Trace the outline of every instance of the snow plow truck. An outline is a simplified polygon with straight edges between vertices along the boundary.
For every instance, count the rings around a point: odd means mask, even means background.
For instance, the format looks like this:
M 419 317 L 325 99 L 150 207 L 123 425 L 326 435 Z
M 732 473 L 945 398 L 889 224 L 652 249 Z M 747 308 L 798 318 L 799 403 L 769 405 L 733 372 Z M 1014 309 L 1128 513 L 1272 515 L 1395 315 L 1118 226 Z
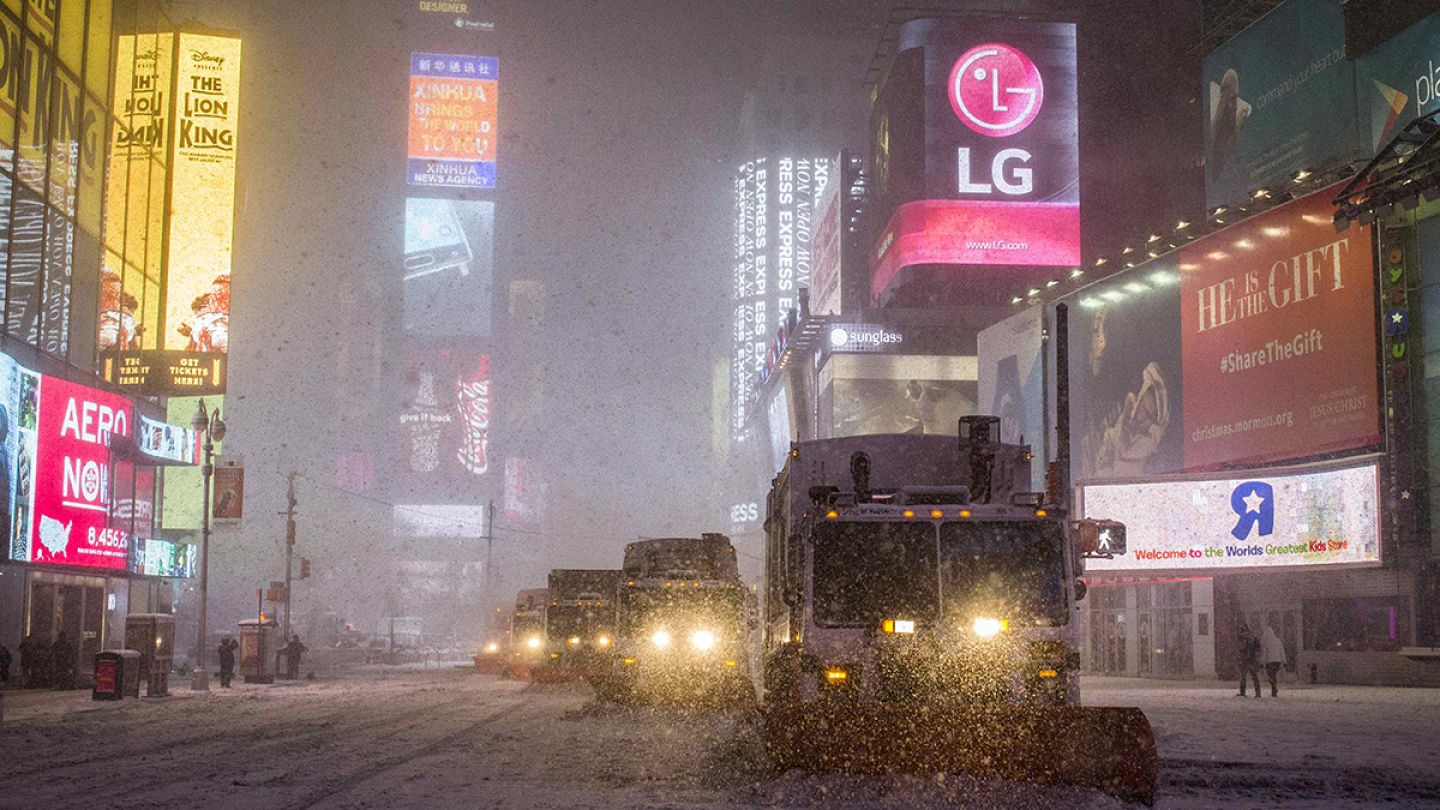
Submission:
M 619 570 L 590 569 L 553 569 L 548 576 L 548 603 L 544 618 L 547 661 L 532 671 L 532 680 L 539 682 L 573 682 L 595 678 L 608 669 L 609 653 L 615 638 L 618 587 L 623 573 Z
M 1123 525 L 1109 521 L 1068 521 L 1057 501 L 1064 486 L 1052 483 L 1050 496 L 1029 490 L 1031 458 L 1028 446 L 1000 443 L 998 417 L 963 417 L 957 435 L 872 435 L 797 442 L 773 484 L 767 500 L 762 654 L 763 708 L 767 749 L 780 767 L 865 773 L 959 771 L 985 777 L 1055 782 L 1098 788 L 1129 801 L 1153 802 L 1158 762 L 1151 727 L 1139 709 L 1079 706 L 1078 599 L 1083 597 L 1083 558 L 1123 551 Z
M 751 595 L 741 582 L 734 548 L 726 535 L 712 533 L 697 537 L 647 539 L 627 544 L 624 556 L 623 581 L 619 590 L 619 630 L 610 677 L 596 683 L 598 694 L 611 700 L 691 704 L 697 702 L 727 705 L 754 705 L 754 687 L 750 667 L 753 609 Z
M 510 676 L 519 679 L 529 679 L 533 670 L 545 661 L 545 616 L 549 595 L 548 588 L 533 588 L 518 590 L 510 624 Z

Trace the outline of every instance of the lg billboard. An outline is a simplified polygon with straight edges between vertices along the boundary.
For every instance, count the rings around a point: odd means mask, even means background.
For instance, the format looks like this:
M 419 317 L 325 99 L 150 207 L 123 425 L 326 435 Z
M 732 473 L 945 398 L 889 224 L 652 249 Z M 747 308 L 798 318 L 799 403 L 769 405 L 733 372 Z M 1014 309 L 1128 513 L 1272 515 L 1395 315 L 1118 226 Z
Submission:
M 922 265 L 1021 266 L 1071 266 L 1079 264 L 1080 230 L 1075 28 L 1073 24 L 977 19 L 960 23 L 919 20 L 902 27 L 900 56 L 878 97 L 872 124 L 879 208 L 888 218 L 874 245 L 871 296 L 877 303 L 910 267 Z M 923 111 L 923 143 L 909 127 L 916 109 Z

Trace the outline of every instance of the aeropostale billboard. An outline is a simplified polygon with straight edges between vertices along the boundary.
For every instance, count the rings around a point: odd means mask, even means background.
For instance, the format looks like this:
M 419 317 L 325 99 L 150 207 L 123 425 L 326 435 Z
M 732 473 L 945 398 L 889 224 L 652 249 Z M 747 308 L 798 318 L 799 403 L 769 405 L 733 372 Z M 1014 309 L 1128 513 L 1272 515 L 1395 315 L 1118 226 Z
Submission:
M 1086 288 L 1071 314 L 1071 373 L 1076 481 L 1087 482 L 1264 465 L 1368 448 L 1380 442 L 1374 289 L 1375 275 L 1369 227 L 1355 226 L 1337 235 L 1332 224 L 1331 188 L 1276 208 L 1191 243 L 1173 253 Z
M 1079 263 L 1080 240 L 1076 42 L 1074 24 L 980 19 L 939 26 L 927 20 L 902 33 L 901 49 L 912 42 L 924 49 L 923 81 L 911 83 L 924 97 L 892 92 L 883 95 L 889 108 L 907 104 L 924 106 L 924 162 L 892 154 L 885 170 L 894 174 L 921 171 L 922 178 L 886 177 L 888 187 L 921 193 L 921 198 L 888 198 L 895 206 L 873 249 L 871 297 L 877 301 L 907 267 L 918 265 L 1072 266 Z M 890 141 L 890 128 L 873 128 L 876 137 Z
M 1082 487 L 1084 516 L 1118 520 L 1126 525 L 1128 549 L 1123 557 L 1087 560 L 1087 570 L 1160 570 L 1379 564 L 1380 558 L 1378 467 L 1373 463 L 1343 469 L 1291 472 L 1206 480 L 1174 480 L 1094 485 Z

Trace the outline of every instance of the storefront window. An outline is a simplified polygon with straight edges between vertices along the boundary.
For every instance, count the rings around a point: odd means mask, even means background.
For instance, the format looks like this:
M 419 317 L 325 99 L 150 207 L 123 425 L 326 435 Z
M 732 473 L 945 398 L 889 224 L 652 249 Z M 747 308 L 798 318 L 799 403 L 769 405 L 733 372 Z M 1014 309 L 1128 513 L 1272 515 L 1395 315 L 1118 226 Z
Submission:
M 1308 600 L 1303 603 L 1303 620 L 1305 649 L 1316 651 L 1396 651 L 1407 643 L 1410 635 L 1410 619 L 1408 603 L 1401 596 Z

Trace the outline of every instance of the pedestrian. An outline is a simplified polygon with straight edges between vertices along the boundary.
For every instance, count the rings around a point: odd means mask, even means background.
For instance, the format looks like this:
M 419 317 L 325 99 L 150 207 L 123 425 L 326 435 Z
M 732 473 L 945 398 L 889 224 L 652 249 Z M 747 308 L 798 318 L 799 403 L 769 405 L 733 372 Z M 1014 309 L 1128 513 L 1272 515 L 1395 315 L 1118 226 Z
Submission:
M 235 666 L 235 651 L 239 644 L 229 637 L 225 637 L 222 641 L 219 648 L 220 678 L 222 688 L 230 688 Z
M 20 658 L 21 679 L 24 686 L 31 689 L 35 686 L 35 668 L 38 651 L 38 643 L 33 634 L 29 634 L 21 641 L 18 647 Z
M 0 644 L 0 683 L 8 686 L 10 679 L 10 668 L 12 660 L 11 652 L 2 644 Z
M 51 675 L 51 684 L 54 688 L 64 690 L 75 688 L 75 680 L 77 665 L 77 652 L 64 631 L 60 631 L 51 647 L 50 663 Z
M 302 656 L 308 649 L 300 640 L 296 633 L 284 649 L 287 665 L 287 677 L 291 679 L 298 679 Z
M 1287 661 L 1286 651 L 1282 641 L 1271 626 L 1267 625 L 1263 632 L 1261 642 L 1261 651 L 1265 669 L 1269 683 L 1272 697 L 1278 697 L 1277 674 Z
M 1246 697 L 1246 685 L 1247 675 L 1253 680 L 1256 698 L 1260 698 L 1259 664 L 1261 645 L 1259 640 L 1246 624 L 1242 621 L 1239 626 L 1237 637 L 1237 652 L 1240 669 L 1240 679 L 1238 696 Z

